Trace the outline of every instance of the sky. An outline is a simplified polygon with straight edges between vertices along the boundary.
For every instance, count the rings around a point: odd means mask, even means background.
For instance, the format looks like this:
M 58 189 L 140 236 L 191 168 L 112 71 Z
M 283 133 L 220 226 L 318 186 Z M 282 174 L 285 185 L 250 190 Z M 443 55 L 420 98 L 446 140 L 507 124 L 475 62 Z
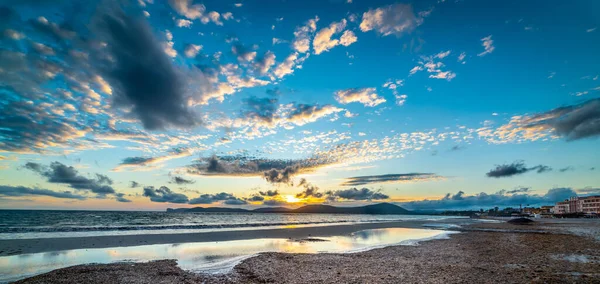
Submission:
M 409 209 L 474 209 L 495 207 L 549 205 L 572 196 L 600 194 L 600 53 L 600 1 L 498 1 L 448 0 L 406 2 L 353 0 L 305 1 L 92 0 L 88 1 L 0 1 L 0 209 L 162 210 L 175 207 L 212 206 L 247 208 L 274 206 L 298 207 L 307 204 L 354 206 L 388 201 Z

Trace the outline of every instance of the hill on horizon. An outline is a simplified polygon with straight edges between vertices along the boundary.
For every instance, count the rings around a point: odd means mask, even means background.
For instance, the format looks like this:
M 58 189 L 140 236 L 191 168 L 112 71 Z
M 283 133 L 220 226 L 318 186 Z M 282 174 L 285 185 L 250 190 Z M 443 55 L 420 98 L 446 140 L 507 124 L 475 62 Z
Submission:
M 295 209 L 284 207 L 266 207 L 250 210 L 238 208 L 214 207 L 174 208 L 168 208 L 166 212 L 204 212 L 245 213 L 300 213 L 335 214 L 413 214 L 414 212 L 405 209 L 399 206 L 389 203 L 379 203 L 369 205 L 353 207 L 338 207 L 330 205 L 319 204 L 307 205 Z

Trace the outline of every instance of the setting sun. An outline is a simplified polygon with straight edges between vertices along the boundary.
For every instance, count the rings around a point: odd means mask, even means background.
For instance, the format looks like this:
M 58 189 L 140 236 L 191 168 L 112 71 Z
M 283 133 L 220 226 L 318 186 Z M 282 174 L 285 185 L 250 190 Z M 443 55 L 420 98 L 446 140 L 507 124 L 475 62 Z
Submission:
M 300 202 L 300 199 L 297 198 L 293 195 L 286 195 L 285 198 L 287 203 L 295 203 Z

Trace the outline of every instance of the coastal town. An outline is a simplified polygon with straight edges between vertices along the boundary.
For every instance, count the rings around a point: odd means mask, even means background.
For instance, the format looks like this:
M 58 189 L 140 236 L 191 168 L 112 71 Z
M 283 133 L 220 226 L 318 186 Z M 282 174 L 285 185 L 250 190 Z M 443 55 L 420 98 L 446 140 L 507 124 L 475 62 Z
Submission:
M 468 210 L 464 211 L 445 211 L 443 215 L 452 215 L 469 216 L 477 218 L 484 217 L 521 217 L 544 218 L 600 218 L 600 195 L 592 196 L 574 196 L 564 200 L 555 203 L 555 205 L 547 205 L 536 207 L 528 207 L 528 205 L 524 207 L 520 204 L 516 207 L 507 207 L 503 209 L 496 207 L 487 210 L 481 209 L 477 211 Z

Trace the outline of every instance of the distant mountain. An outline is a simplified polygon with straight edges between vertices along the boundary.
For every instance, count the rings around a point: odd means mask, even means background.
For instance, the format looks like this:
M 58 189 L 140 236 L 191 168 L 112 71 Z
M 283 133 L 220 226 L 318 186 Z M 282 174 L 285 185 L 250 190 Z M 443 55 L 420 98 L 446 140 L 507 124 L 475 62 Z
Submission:
M 335 214 L 413 214 L 415 213 L 396 205 L 388 203 L 377 203 L 377 204 L 355 207 L 337 207 L 329 205 L 307 205 L 296 209 L 292 209 L 283 207 L 261 208 L 250 210 L 235 208 L 212 207 L 206 208 L 200 207 L 190 208 L 180 208 L 174 209 L 168 208 L 166 212 L 207 212 L 211 213 L 215 212 L 232 213 L 312 213 Z

